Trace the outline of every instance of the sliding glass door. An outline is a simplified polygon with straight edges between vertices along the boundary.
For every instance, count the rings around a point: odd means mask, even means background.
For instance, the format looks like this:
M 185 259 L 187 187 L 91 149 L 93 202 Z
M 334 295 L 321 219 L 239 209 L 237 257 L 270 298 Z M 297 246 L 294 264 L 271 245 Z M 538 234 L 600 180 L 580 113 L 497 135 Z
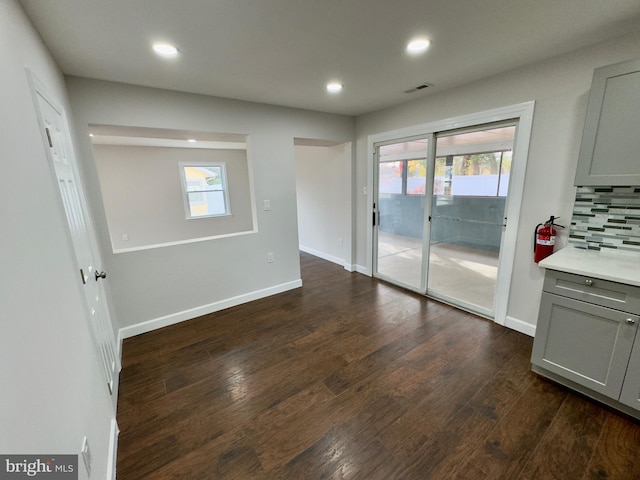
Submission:
M 499 258 L 506 219 L 505 214 L 516 126 L 514 121 L 459 130 L 433 133 L 428 135 L 376 144 L 376 194 L 373 213 L 374 233 L 374 273 L 377 277 L 493 318 Z
M 427 157 L 430 138 L 415 138 L 377 146 L 376 150 L 377 166 L 377 200 L 374 206 L 376 274 L 382 278 L 414 290 L 423 291 L 425 266 L 424 245 L 425 196 L 427 173 Z
M 516 125 L 502 125 L 497 127 L 476 129 L 453 133 L 442 133 L 437 136 L 429 243 L 427 294 L 488 316 L 493 316 L 499 257 L 506 219 L 505 214 Z

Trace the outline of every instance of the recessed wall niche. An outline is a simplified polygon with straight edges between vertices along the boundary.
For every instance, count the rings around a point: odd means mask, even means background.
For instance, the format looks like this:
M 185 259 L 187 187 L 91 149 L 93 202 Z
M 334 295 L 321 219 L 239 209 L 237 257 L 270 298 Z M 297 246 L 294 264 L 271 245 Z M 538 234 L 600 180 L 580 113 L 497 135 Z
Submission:
M 256 229 L 250 162 L 247 153 L 247 136 L 242 134 L 217 133 L 149 128 L 100 125 L 90 125 L 89 128 L 113 252 L 117 253 L 253 233 Z M 180 167 L 184 162 L 192 164 L 224 163 L 226 167 L 230 214 L 218 217 L 186 218 L 185 203 Z

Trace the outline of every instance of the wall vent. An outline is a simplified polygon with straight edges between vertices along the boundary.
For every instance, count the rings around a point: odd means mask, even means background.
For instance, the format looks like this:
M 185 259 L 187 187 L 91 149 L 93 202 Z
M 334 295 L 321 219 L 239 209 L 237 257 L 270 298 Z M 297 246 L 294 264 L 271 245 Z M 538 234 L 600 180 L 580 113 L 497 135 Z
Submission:
M 425 89 L 429 87 L 433 87 L 435 85 L 428 83 L 425 82 L 414 87 L 404 91 L 404 93 L 411 93 Z

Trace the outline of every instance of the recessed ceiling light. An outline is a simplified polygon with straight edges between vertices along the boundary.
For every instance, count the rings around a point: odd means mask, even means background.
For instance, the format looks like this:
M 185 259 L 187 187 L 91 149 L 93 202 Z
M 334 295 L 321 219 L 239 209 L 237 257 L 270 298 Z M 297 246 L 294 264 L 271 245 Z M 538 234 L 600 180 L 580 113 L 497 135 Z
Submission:
M 326 85 L 326 90 L 330 93 L 337 93 L 343 90 L 343 84 L 336 82 L 331 82 Z
M 94 137 L 94 134 L 93 133 L 89 133 L 90 138 L 91 137 Z
M 176 57 L 178 54 L 178 49 L 174 45 L 163 43 L 155 43 L 152 47 L 155 53 L 161 56 L 166 57 Z
M 407 44 L 406 51 L 410 54 L 419 54 L 424 52 L 428 49 L 430 45 L 430 40 L 423 38 L 413 40 Z
M 188 139 L 187 141 L 190 143 L 195 143 L 197 142 L 196 139 Z

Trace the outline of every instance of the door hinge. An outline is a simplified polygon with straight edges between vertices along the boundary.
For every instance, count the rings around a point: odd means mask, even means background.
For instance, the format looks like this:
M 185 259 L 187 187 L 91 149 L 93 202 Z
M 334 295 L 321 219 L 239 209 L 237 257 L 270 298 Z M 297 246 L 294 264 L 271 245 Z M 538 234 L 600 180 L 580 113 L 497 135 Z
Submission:
M 45 128 L 46 133 L 50 149 L 51 147 L 52 149 L 53 145 L 51 137 L 49 128 Z

